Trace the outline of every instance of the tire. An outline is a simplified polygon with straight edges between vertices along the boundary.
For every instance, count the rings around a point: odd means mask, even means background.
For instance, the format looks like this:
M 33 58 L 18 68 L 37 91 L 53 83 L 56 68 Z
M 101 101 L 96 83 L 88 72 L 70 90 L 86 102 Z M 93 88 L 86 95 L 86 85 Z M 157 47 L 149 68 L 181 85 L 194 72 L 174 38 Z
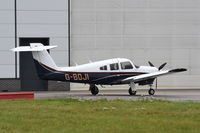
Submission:
M 137 91 L 132 91 L 132 88 L 130 87 L 128 92 L 129 92 L 130 95 L 136 95 Z
M 99 92 L 99 90 L 97 86 L 92 86 L 90 89 L 90 90 L 92 94 L 93 95 L 97 95 Z
M 154 95 L 155 94 L 155 90 L 151 88 L 151 90 L 150 88 L 148 92 L 149 94 L 150 95 Z

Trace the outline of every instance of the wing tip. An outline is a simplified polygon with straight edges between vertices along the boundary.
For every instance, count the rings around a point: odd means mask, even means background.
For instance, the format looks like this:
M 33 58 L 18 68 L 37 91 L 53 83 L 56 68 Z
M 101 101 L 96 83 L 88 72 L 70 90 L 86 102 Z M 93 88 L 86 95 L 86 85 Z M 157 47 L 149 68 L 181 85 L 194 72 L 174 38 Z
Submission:
M 188 70 L 185 68 L 176 68 L 178 69 L 173 69 L 168 72 L 183 72 Z

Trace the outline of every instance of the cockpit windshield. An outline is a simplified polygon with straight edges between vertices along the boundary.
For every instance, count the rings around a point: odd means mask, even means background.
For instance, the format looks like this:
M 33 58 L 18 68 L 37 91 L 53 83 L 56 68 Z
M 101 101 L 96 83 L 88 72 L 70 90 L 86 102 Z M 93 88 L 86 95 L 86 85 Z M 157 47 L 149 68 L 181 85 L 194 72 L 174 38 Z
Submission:
M 119 63 L 121 64 L 121 69 L 133 69 L 133 68 L 132 64 L 128 61 L 124 62 Z

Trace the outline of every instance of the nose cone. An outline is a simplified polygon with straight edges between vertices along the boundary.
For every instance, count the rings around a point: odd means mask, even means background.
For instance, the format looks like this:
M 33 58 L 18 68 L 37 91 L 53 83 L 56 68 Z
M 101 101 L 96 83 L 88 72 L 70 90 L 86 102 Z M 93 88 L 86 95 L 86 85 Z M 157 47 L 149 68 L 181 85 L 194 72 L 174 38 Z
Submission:
M 159 71 L 159 69 L 155 67 L 149 67 L 148 69 L 151 74 L 151 72 L 155 72 Z
M 154 72 L 159 71 L 159 69 L 155 67 L 152 67 L 152 71 Z
M 149 66 L 142 66 L 141 65 L 140 70 L 147 73 L 155 72 L 159 71 L 158 68 Z

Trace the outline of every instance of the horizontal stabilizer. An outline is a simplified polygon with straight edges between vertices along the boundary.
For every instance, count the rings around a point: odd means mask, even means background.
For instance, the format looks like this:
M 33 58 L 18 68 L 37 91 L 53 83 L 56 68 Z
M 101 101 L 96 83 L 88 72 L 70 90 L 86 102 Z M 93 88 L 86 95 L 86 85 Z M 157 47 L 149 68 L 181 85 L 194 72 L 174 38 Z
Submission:
M 58 46 L 44 46 L 43 44 L 39 43 L 30 43 L 30 46 L 22 46 L 11 49 L 13 52 L 21 52 L 36 51 L 41 51 L 51 49 L 56 47 Z

